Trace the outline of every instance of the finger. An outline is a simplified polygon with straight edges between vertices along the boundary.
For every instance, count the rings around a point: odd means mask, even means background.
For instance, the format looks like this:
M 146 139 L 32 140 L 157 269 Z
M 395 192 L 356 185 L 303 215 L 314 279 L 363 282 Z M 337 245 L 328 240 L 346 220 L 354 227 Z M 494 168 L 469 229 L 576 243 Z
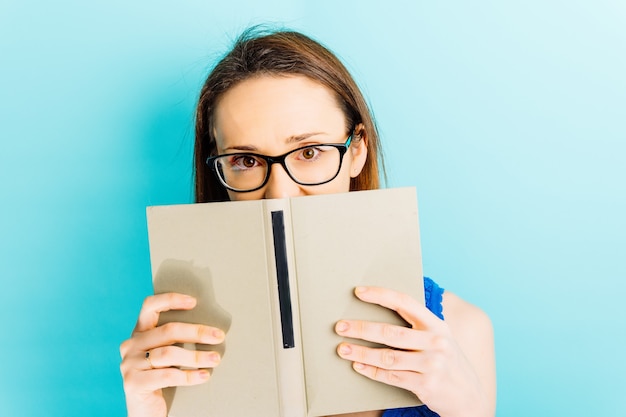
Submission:
M 442 321 L 425 307 L 422 303 L 418 302 L 415 298 L 403 293 L 388 289 L 379 287 L 357 287 L 354 294 L 361 300 L 366 302 L 380 305 L 384 307 L 395 311 L 414 328 L 419 329 L 423 329 L 436 328 L 441 325 Z
M 410 350 L 425 350 L 431 346 L 433 337 L 432 333 L 389 324 L 355 320 L 341 320 L 335 325 L 335 330 L 340 336 L 365 340 L 401 349 Z
M 409 352 L 392 349 L 373 349 L 358 345 L 354 345 L 346 343 L 341 343 L 337 349 L 339 356 L 345 359 L 384 369 L 393 370 L 399 370 L 416 371 L 413 369 L 414 363 L 411 362 L 411 353 Z
M 355 362 L 388 370 L 403 370 L 417 372 L 423 374 L 442 372 L 447 366 L 448 362 L 443 354 L 439 352 L 422 352 L 406 351 L 384 348 L 371 348 L 355 344 L 343 343 L 337 347 L 337 353 L 341 358 Z
M 338 346 L 337 353 L 341 358 L 387 370 L 397 370 L 420 371 L 419 363 L 421 362 L 420 352 L 403 351 L 399 350 L 384 348 L 370 348 L 355 344 L 343 343 Z
M 177 343 L 195 343 L 215 345 L 223 342 L 225 338 L 225 334 L 222 330 L 209 326 L 187 323 L 171 322 L 141 333 L 137 333 L 134 338 L 134 349 L 137 351 L 146 351 L 158 347 L 170 345 Z
M 388 370 L 365 364 L 356 361 L 353 365 L 353 369 L 357 372 L 371 379 L 390 385 L 405 389 L 417 394 L 420 390 L 419 388 L 423 383 L 424 379 L 424 375 L 420 373 L 410 371 L 394 370 Z
M 190 350 L 175 346 L 163 346 L 165 347 L 156 348 L 149 351 L 149 365 L 155 368 L 181 367 L 198 369 L 205 368 L 212 368 L 218 365 L 221 359 L 219 353 L 212 351 Z
M 201 384 L 209 380 L 211 374 L 209 370 L 205 369 L 193 370 L 183 370 L 176 368 L 158 368 L 139 372 L 135 372 L 124 379 L 125 386 L 125 390 L 129 392 L 135 391 L 139 391 L 147 393 L 151 393 L 163 388 L 177 386 L 188 386 Z
M 187 295 L 175 293 L 165 293 L 147 297 L 144 301 L 135 329 L 136 332 L 142 332 L 156 327 L 158 322 L 160 313 L 171 310 L 189 310 L 196 306 L 196 299 Z

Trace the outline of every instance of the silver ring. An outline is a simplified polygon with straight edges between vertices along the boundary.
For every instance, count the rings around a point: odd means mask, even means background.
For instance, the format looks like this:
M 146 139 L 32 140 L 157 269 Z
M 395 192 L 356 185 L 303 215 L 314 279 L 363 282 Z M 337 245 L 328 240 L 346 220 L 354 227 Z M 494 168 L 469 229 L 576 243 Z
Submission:
M 151 361 L 150 356 L 150 351 L 146 351 L 145 355 L 145 359 L 149 365 L 150 369 L 155 369 Z

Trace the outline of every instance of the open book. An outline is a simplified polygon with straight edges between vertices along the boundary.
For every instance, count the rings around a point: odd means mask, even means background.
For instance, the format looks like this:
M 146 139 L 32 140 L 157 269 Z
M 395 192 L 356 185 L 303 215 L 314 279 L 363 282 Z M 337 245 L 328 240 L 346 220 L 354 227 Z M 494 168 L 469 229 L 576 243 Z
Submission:
M 352 293 L 357 285 L 383 286 L 406 293 L 424 301 L 416 193 L 412 187 L 282 199 L 148 207 L 147 212 L 154 293 L 179 292 L 198 297 L 198 305 L 192 311 L 174 311 L 161 314 L 161 323 L 175 321 L 201 323 L 222 328 L 226 333 L 226 342 L 217 346 L 188 346 L 195 349 L 216 350 L 224 354 L 220 365 L 214 369 L 208 383 L 199 386 L 169 388 L 164 391 L 171 417 L 218 416 L 314 417 L 343 413 L 420 405 L 419 400 L 410 392 L 365 378 L 353 371 L 351 363 L 337 357 L 336 348 L 343 339 L 334 332 L 334 324 L 341 319 L 358 319 L 407 325 L 395 312 L 359 301 Z

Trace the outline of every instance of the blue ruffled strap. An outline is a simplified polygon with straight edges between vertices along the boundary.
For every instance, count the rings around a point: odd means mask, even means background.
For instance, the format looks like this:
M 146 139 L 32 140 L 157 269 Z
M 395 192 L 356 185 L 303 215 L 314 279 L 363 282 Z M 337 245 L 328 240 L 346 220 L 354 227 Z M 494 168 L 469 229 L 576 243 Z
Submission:
M 443 320 L 444 318 L 443 313 L 442 298 L 444 290 L 436 283 L 431 279 L 427 277 L 424 277 L 424 283 L 425 303 L 426 307 L 438 317 Z
M 439 415 L 428 408 L 426 405 L 416 407 L 393 409 L 387 410 L 383 413 L 383 417 L 439 417 Z
M 442 298 L 444 290 L 430 278 L 424 276 L 424 285 L 425 301 L 426 307 L 438 317 L 444 320 L 443 313 Z M 439 417 L 439 415 L 424 405 L 415 407 L 393 409 L 387 410 L 383 413 L 383 417 Z

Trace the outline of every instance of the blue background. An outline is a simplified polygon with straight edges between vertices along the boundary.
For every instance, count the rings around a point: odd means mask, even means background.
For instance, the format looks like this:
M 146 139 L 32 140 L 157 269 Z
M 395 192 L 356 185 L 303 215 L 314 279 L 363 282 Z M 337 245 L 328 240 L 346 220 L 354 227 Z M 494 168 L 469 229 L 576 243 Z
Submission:
M 626 388 L 626 310 L 623 299 L 626 288 L 626 165 L 626 4 L 620 0 L 572 1 L 547 0 L 450 2 L 438 1 L 242 1 L 98 1 L 0 1 L 0 280 L 1 343 L 0 412 L 7 416 L 108 416 L 125 414 L 117 346 L 130 334 L 143 298 L 151 292 L 145 213 L 146 205 L 190 202 L 193 105 L 206 72 L 242 29 L 255 22 L 280 22 L 310 34 L 329 45 L 349 66 L 372 104 L 386 149 L 390 186 L 414 185 L 418 188 L 425 273 L 489 313 L 495 326 L 498 364 L 498 416 L 626 416 Z

